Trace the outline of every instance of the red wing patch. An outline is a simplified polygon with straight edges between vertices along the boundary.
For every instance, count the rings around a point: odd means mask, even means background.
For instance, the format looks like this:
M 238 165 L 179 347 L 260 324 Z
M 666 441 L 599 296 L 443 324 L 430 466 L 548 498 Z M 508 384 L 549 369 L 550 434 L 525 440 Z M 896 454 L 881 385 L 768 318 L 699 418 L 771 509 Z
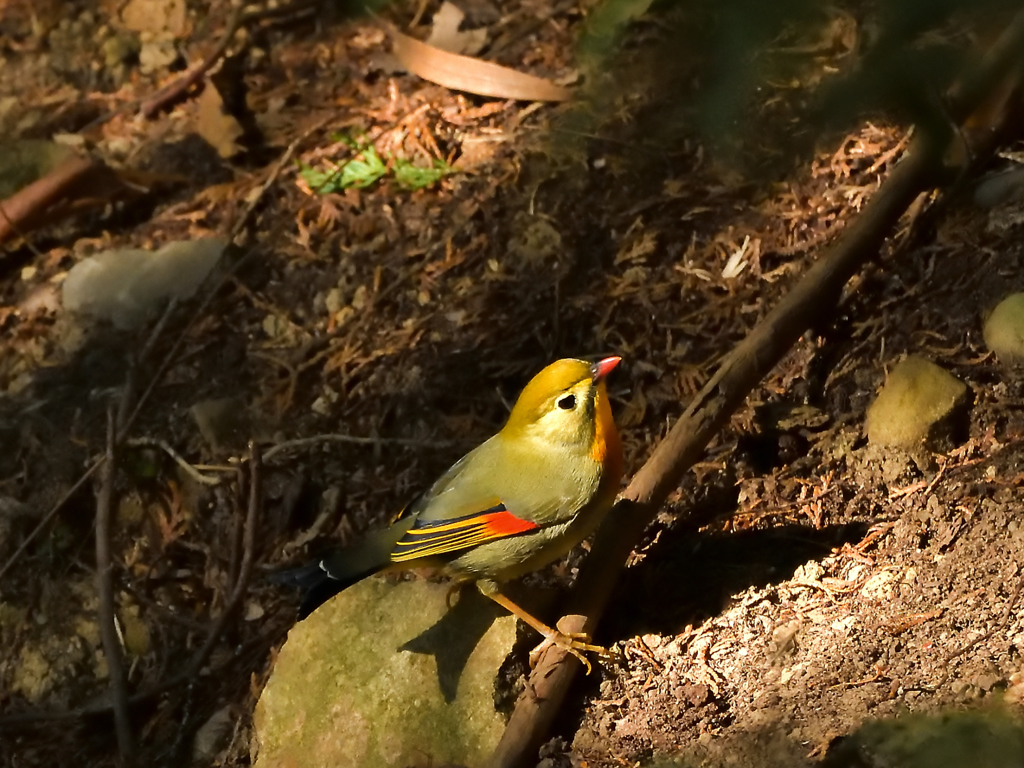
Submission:
M 391 556 L 391 562 L 404 562 L 415 559 L 451 553 L 466 549 L 488 541 L 512 536 L 538 528 L 538 524 L 516 517 L 502 503 L 481 512 L 449 520 L 426 521 L 418 520 L 396 544 Z

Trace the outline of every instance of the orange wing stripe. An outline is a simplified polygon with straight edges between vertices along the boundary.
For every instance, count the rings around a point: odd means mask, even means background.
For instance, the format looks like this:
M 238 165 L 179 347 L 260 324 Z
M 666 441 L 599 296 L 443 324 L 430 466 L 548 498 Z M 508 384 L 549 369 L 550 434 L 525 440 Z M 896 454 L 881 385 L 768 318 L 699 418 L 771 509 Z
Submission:
M 505 510 L 487 514 L 483 516 L 485 520 L 485 527 L 491 538 L 496 538 L 509 536 L 535 529 L 539 527 L 536 523 L 519 518 Z
M 538 524 L 516 517 L 501 504 L 486 511 L 450 520 L 423 522 L 419 521 L 398 541 L 391 555 L 391 562 L 403 562 L 415 559 L 452 553 L 472 547 L 488 541 L 512 536 L 538 528 Z

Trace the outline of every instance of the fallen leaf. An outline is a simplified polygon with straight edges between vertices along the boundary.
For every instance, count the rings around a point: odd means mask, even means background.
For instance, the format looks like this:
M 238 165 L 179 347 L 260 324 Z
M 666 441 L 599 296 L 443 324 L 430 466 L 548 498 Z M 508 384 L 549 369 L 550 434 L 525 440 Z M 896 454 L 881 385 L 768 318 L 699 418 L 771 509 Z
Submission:
M 563 101 L 571 98 L 571 91 L 548 80 L 530 75 L 502 66 L 470 57 L 446 52 L 392 29 L 393 51 L 395 56 L 408 71 L 426 80 L 452 89 L 489 97 L 534 101 Z
M 222 158 L 228 159 L 238 154 L 243 149 L 237 142 L 244 135 L 244 130 L 236 118 L 225 112 L 222 96 L 211 82 L 208 82 L 198 99 L 195 127 L 197 133 L 213 147 Z

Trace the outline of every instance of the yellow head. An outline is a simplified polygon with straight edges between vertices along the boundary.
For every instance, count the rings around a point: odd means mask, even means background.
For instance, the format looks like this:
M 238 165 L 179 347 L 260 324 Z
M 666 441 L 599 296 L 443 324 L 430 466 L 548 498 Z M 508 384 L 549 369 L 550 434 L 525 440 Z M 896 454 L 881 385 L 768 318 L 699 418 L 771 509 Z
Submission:
M 502 433 L 513 438 L 529 436 L 553 444 L 559 444 L 586 450 L 598 460 L 602 462 L 612 443 L 618 451 L 618 437 L 612 416 L 604 381 L 605 377 L 621 361 L 620 357 L 610 357 L 593 364 L 574 359 L 561 359 L 547 366 L 528 383 L 516 403 Z

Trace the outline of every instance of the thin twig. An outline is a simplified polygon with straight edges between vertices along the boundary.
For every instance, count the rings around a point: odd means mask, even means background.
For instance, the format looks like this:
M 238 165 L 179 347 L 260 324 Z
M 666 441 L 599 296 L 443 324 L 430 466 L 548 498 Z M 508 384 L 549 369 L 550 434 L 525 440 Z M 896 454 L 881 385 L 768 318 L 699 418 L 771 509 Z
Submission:
M 35 539 L 49 524 L 72 496 L 80 490 L 94 473 L 104 462 L 104 457 L 95 460 L 92 464 L 74 484 L 50 509 L 15 551 L 0 570 L 0 581 Z
M 318 121 L 308 128 L 288 146 L 273 168 L 257 194 L 250 200 L 241 217 L 232 228 L 228 237 L 229 242 L 233 242 L 245 227 L 256 207 L 262 200 L 270 186 L 275 183 L 284 167 L 289 164 L 298 146 L 308 137 L 325 126 L 333 118 L 327 117 Z
M 432 441 L 402 438 L 383 438 L 354 436 L 343 434 L 324 434 L 306 438 L 296 439 L 280 443 L 267 450 L 263 457 L 265 461 L 269 461 L 279 454 L 287 451 L 304 449 L 326 442 L 336 442 L 360 445 L 394 445 L 429 448 L 447 448 L 455 445 L 455 441 Z
M 243 516 L 233 513 L 230 537 L 230 548 L 227 575 L 229 584 L 233 587 L 237 583 L 242 554 L 244 531 L 244 525 Z M 235 470 L 239 477 L 242 477 L 242 468 L 237 466 Z
M 261 504 L 261 477 L 262 461 L 258 445 L 253 440 L 249 446 L 250 450 L 249 473 L 249 493 L 248 506 L 243 537 L 243 553 L 238 575 L 229 598 L 221 614 L 208 634 L 204 644 L 192 659 L 187 669 L 194 682 L 209 658 L 228 622 L 239 607 L 246 591 L 251 575 L 254 558 L 258 512 Z
M 164 440 L 155 438 L 143 438 L 125 439 L 124 445 L 135 447 L 152 447 L 161 449 L 175 461 L 183 471 L 198 483 L 214 487 L 222 482 L 221 478 L 204 475 L 196 469 Z
M 233 276 L 249 258 L 248 254 L 236 261 L 226 272 L 222 278 L 207 294 L 161 363 L 152 379 L 127 418 L 118 420 L 116 443 L 122 442 L 158 383 L 173 362 L 178 351 L 184 343 L 188 333 L 211 303 L 219 291 Z M 54 505 L 21 544 L 0 570 L 0 579 L 4 576 L 37 537 L 52 521 L 71 497 L 81 489 L 104 460 L 98 458 Z M 246 214 L 232 232 L 237 233 L 241 225 L 254 208 L 256 203 L 266 192 L 292 155 L 299 143 L 320 127 L 321 122 L 307 131 L 289 146 L 255 199 L 251 202 Z M 147 349 L 155 344 L 156 333 L 167 321 L 162 317 L 146 345 Z
M 226 53 L 236 33 L 242 25 L 248 3 L 244 1 L 235 9 L 217 46 L 212 53 L 203 60 L 200 65 L 160 90 L 140 105 L 140 113 L 150 120 L 169 104 L 180 98 L 204 76 Z
M 59 722 L 75 721 L 110 713 L 113 706 L 108 702 L 96 704 L 69 710 L 56 712 L 27 712 L 0 716 L 0 734 L 5 734 L 12 729 Z M 288 633 L 294 623 L 290 620 L 284 625 L 272 628 L 271 631 L 244 643 L 232 654 L 219 663 L 211 667 L 209 673 L 212 678 L 216 678 L 224 671 L 236 664 L 244 663 L 246 653 L 251 649 L 258 649 L 261 656 L 270 648 L 278 644 Z M 153 703 L 157 699 L 194 680 L 194 676 L 190 675 L 190 669 L 143 692 L 133 695 L 129 699 L 129 706 L 136 707 Z
M 266 22 L 287 23 L 311 14 L 316 10 L 317 5 L 323 4 L 323 0 L 296 0 L 285 5 L 269 7 L 249 12 L 245 15 L 242 21 L 243 25 L 247 25 L 253 22 Z
M 119 440 L 123 438 L 140 413 L 152 392 L 174 360 L 192 328 L 202 316 L 222 287 L 230 281 L 251 256 L 251 252 L 236 260 L 206 294 L 166 355 L 124 425 L 119 428 Z M 270 186 L 274 183 L 299 144 L 322 125 L 324 120 L 309 129 L 289 146 L 271 172 L 267 181 L 250 203 L 239 222 L 233 227 L 228 239 L 230 243 L 238 235 L 257 204 L 263 197 Z
M 261 471 L 262 463 L 259 448 L 255 441 L 250 441 L 249 482 L 249 492 L 243 539 L 243 554 L 237 577 L 232 585 L 229 599 L 207 636 L 203 645 L 186 668 L 189 680 L 182 698 L 173 706 L 176 710 L 182 703 L 180 719 L 186 725 L 191 718 L 191 710 L 202 669 L 209 659 L 227 625 L 239 608 L 247 589 L 253 566 L 258 512 L 261 502 Z M 171 756 L 180 754 L 188 728 L 182 728 L 170 750 Z M 244 474 L 239 467 L 239 478 Z
M 127 686 L 123 663 L 122 650 L 117 634 L 113 590 L 110 538 L 115 472 L 115 418 L 113 406 L 109 405 L 107 412 L 107 434 L 105 460 L 97 502 L 95 541 L 96 549 L 97 586 L 99 604 L 99 619 L 102 645 L 107 664 L 117 740 L 122 764 L 129 765 L 133 761 L 134 743 L 129 713 Z
M 24 187 L 10 197 L 0 203 L 4 212 L 0 225 L 0 242 L 13 232 L 24 237 L 21 230 L 27 227 L 27 220 L 40 214 L 68 193 L 70 189 L 103 166 L 90 157 L 73 156 L 64 162 L 48 174 Z
M 172 316 L 178 305 L 179 301 L 177 297 L 172 297 L 168 302 L 160 318 L 151 331 L 138 356 L 140 362 L 146 360 L 150 355 Z
M 887 234 L 921 191 L 930 188 L 940 176 L 942 155 L 946 142 L 920 131 L 907 154 L 835 244 L 725 360 L 632 481 L 598 534 L 573 588 L 566 617 L 558 626 L 564 632 L 583 632 L 592 636 L 629 554 L 665 500 L 753 386 L 777 363 L 804 331 L 836 305 L 844 285 L 867 259 L 877 253 Z M 491 768 L 511 768 L 535 763 L 537 753 L 580 665 L 562 649 L 553 647 L 544 655 L 530 677 L 526 694 L 520 697 L 501 739 L 487 764 Z M 1024 14 L 1022 10 L 987 54 L 982 64 L 963 75 L 950 100 L 950 114 L 962 122 L 980 105 L 1018 58 L 1024 38 Z M 975 159 L 995 149 L 994 138 L 972 155 Z
M 243 538 L 243 556 L 238 576 L 235 581 L 232 602 L 235 606 L 239 605 L 250 580 L 255 554 L 256 529 L 258 514 L 262 501 L 262 472 L 263 462 L 260 448 L 255 441 L 250 441 L 250 473 L 249 500 Z
M 119 114 L 140 108 L 144 110 L 149 109 L 153 111 L 151 117 L 172 99 L 182 94 L 192 85 L 198 81 L 198 77 L 208 71 L 225 53 L 230 42 L 240 27 L 264 20 L 272 20 L 291 15 L 298 16 L 311 10 L 320 0 L 298 0 L 290 5 L 252 11 L 242 14 L 239 19 L 237 10 L 229 21 L 214 53 L 207 57 L 198 68 L 187 73 L 147 98 L 138 98 L 127 101 L 116 108 L 99 116 L 80 129 L 79 133 L 84 134 L 94 130 Z M 245 2 L 239 10 L 243 9 L 252 2 Z
M 178 303 L 177 297 L 173 297 L 167 304 L 159 319 L 151 331 L 141 350 L 130 365 L 127 372 L 118 409 L 116 423 L 118 434 L 123 436 L 127 432 L 125 427 L 134 398 L 138 383 L 139 373 L 163 332 Z

